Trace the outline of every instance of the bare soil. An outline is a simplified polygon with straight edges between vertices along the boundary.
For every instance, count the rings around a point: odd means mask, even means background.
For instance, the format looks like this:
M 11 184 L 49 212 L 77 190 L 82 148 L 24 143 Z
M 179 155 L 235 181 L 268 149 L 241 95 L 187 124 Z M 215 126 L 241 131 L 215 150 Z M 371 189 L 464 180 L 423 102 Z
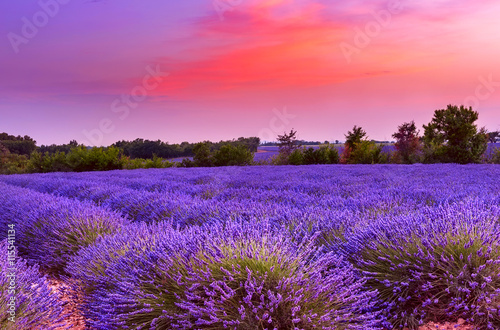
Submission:
M 70 329 L 75 330 L 85 330 L 85 320 L 79 311 L 77 307 L 78 305 L 78 301 L 75 301 L 73 297 L 68 293 L 70 289 L 67 284 L 60 280 L 56 279 L 49 279 L 49 286 L 53 292 L 58 294 L 63 303 L 64 312 L 68 315 L 64 321 L 64 326 Z
M 419 327 L 418 330 L 475 330 L 474 326 L 466 324 L 464 320 L 463 319 L 459 319 L 456 323 L 447 322 L 443 323 L 437 323 L 431 322 L 425 325 Z M 404 330 L 408 330 L 406 327 Z
M 65 320 L 65 327 L 74 330 L 85 330 L 85 320 L 77 308 L 79 301 L 75 301 L 73 296 L 68 293 L 70 289 L 67 284 L 60 280 L 56 279 L 49 279 L 49 286 L 53 292 L 57 293 L 62 301 L 64 302 L 64 309 L 68 316 Z M 474 326 L 466 324 L 463 319 L 458 319 L 458 321 L 454 323 L 450 322 L 440 323 L 431 322 L 418 328 L 418 330 L 475 330 Z M 408 330 L 408 328 L 403 329 Z

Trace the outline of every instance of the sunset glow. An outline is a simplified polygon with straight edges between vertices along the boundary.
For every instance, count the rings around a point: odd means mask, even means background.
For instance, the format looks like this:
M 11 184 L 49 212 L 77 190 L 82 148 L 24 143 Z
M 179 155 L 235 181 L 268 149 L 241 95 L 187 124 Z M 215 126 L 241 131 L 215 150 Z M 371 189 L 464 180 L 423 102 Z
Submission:
M 39 144 L 65 143 L 72 139 L 88 144 L 107 145 L 122 139 L 148 138 L 173 142 L 229 139 L 241 136 L 257 136 L 267 130 L 277 111 L 286 108 L 291 117 L 273 128 L 298 130 L 300 138 L 310 140 L 341 140 L 353 125 L 363 126 L 372 139 L 389 140 L 399 123 L 414 120 L 420 126 L 430 120 L 434 111 L 451 103 L 469 105 L 479 112 L 479 124 L 491 130 L 500 129 L 500 21 L 500 4 L 494 1 L 450 0 L 428 1 L 354 1 L 336 2 L 317 0 L 252 0 L 230 1 L 190 0 L 181 2 L 152 0 L 145 2 L 135 0 L 71 1 L 42 0 L 0 3 L 0 32 L 3 36 L 0 49 L 0 131 L 33 136 Z M 104 120 L 111 124 L 101 137 L 91 135 Z

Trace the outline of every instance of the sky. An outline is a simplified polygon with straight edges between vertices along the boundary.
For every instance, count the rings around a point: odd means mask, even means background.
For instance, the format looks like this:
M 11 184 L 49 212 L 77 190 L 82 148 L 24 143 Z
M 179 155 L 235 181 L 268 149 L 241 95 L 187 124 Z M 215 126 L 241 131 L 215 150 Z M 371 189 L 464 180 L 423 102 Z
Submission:
M 6 0 L 0 2 L 0 132 L 34 137 L 38 145 L 68 143 L 71 139 L 87 145 L 106 146 L 120 140 L 157 139 L 171 143 L 226 140 L 246 136 L 257 136 L 266 141 L 275 140 L 276 135 L 295 128 L 300 139 L 324 141 L 343 140 L 346 133 L 355 125 L 363 127 L 371 140 L 390 140 L 398 125 L 414 120 L 420 128 L 431 120 L 435 110 L 445 108 L 449 104 L 472 106 L 479 114 L 478 126 L 493 130 L 500 129 L 500 3 L 493 0 L 391 0 L 387 1 L 333 0 L 32 0 Z

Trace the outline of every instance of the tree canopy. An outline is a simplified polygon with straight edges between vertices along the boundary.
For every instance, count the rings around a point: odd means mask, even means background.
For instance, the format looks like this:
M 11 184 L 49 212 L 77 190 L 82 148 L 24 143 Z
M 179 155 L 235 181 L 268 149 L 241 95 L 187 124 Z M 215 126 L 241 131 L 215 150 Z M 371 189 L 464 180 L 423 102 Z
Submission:
M 420 149 L 420 143 L 419 132 L 417 129 L 414 120 L 408 123 L 404 123 L 398 127 L 398 131 L 391 136 L 396 140 L 395 147 L 397 151 L 398 160 L 403 163 L 410 164 L 417 161 L 416 160 L 417 153 Z
M 471 163 L 479 163 L 483 154 L 487 147 L 487 137 L 485 128 L 478 129 L 475 123 L 478 118 L 478 113 L 473 111 L 471 107 L 467 108 L 462 105 L 459 107 L 455 105 L 448 105 L 446 109 L 435 110 L 434 116 L 428 125 L 423 125 L 425 131 L 423 138 L 427 161 L 453 162 L 462 164 Z

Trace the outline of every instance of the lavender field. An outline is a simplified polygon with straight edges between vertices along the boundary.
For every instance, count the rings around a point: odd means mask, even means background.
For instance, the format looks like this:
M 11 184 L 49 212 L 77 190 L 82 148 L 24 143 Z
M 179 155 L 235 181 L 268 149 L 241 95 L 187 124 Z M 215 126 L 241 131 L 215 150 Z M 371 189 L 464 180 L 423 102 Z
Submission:
M 473 329 L 500 329 L 500 165 L 336 165 L 181 168 L 81 173 L 58 173 L 0 176 L 0 268 L 16 268 L 16 316 L 18 329 L 61 329 L 68 326 L 69 313 L 60 299 L 47 288 L 51 278 L 68 284 L 68 293 L 78 304 L 78 311 L 89 329 L 415 329 L 426 324 L 463 321 Z M 0 273 L 0 328 L 12 329 L 7 321 L 9 300 L 7 271 Z M 18 252 L 14 267 L 7 259 L 7 245 L 15 245 Z M 8 228 L 15 228 L 15 239 L 7 238 Z

